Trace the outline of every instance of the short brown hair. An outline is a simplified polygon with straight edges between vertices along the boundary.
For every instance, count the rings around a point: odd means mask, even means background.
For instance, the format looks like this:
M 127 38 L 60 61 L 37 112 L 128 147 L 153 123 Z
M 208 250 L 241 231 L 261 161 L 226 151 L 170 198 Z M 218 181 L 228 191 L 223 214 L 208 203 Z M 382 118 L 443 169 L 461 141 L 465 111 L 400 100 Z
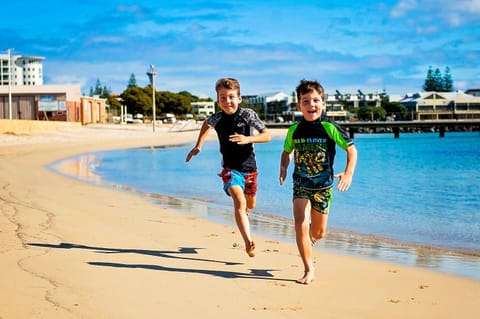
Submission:
M 297 101 L 301 101 L 300 100 L 301 95 L 306 94 L 313 91 L 316 91 L 321 95 L 322 99 L 325 99 L 324 94 L 324 89 L 323 87 L 318 81 L 314 80 L 309 80 L 303 79 L 303 81 L 302 79 L 297 87 L 296 86 Z
M 221 89 L 225 89 L 236 90 L 238 94 L 239 97 L 240 95 L 240 86 L 239 81 L 233 78 L 220 78 L 220 79 L 216 81 L 215 89 L 217 93 Z

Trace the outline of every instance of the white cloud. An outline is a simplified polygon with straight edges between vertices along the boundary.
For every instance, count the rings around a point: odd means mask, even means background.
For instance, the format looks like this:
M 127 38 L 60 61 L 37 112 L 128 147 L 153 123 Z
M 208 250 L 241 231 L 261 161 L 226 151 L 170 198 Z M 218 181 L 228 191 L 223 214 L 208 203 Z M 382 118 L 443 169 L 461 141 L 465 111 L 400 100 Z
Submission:
M 409 16 L 413 16 L 412 20 L 417 24 L 426 23 L 431 23 L 434 21 L 441 21 L 451 27 L 458 27 L 470 22 L 478 23 L 480 10 L 480 0 L 458 0 L 454 1 L 450 0 L 401 0 L 390 10 L 390 18 L 400 19 Z
M 398 18 L 403 16 L 407 14 L 418 7 L 418 4 L 416 0 L 400 0 L 391 11 L 390 16 L 394 18 Z
M 416 33 L 420 35 L 429 34 L 433 34 L 439 31 L 437 26 L 433 25 L 429 25 L 425 26 L 418 26 L 416 29 Z
M 113 44 L 118 44 L 123 42 L 124 40 L 124 38 L 123 37 L 115 36 L 98 36 L 89 38 L 89 43 L 94 43 Z
M 454 6 L 458 7 L 460 11 L 468 12 L 473 13 L 480 13 L 480 0 L 463 0 L 458 1 L 453 1 L 454 5 Z

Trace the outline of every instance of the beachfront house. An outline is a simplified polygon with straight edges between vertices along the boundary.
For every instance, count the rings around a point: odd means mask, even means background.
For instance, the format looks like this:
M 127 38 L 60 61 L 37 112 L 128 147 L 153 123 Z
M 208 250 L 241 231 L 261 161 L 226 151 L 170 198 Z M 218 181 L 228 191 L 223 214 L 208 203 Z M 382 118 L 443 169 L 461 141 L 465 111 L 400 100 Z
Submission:
M 247 103 L 251 107 L 256 110 L 263 119 L 268 120 L 274 120 L 279 117 L 281 117 L 282 113 L 290 110 L 290 106 L 292 102 L 293 98 L 292 96 L 282 92 L 273 92 L 271 93 L 267 93 L 256 95 L 246 95 L 242 96 L 243 101 Z
M 212 101 L 198 101 L 196 102 L 191 102 L 191 103 L 193 110 L 197 117 L 197 119 L 204 119 L 211 115 L 215 113 L 215 103 Z
M 461 91 L 455 92 L 423 92 L 405 95 L 400 101 L 408 110 L 407 118 L 410 120 L 425 120 L 466 119 L 480 119 L 480 97 L 467 94 Z

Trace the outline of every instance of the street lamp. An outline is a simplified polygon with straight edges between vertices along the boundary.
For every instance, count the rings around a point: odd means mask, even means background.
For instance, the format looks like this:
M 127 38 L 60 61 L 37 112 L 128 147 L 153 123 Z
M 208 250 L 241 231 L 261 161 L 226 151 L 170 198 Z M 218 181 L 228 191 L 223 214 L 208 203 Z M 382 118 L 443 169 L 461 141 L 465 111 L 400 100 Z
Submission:
M 9 120 L 12 120 L 12 87 L 11 81 L 12 81 L 11 62 L 11 50 L 13 49 L 8 49 L 8 92 L 9 113 Z
M 153 125 L 153 132 L 155 132 L 156 120 L 156 112 L 155 93 L 155 78 L 156 74 L 153 63 L 150 66 L 150 71 L 146 73 L 149 77 L 151 82 L 152 90 L 152 107 L 153 113 L 152 117 L 153 117 L 152 121 Z

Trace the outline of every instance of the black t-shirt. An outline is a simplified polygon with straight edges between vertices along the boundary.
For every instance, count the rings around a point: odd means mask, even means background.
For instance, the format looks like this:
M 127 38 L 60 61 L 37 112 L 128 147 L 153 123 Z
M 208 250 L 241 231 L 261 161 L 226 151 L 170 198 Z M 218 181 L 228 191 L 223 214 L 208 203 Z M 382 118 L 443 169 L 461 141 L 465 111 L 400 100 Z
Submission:
M 253 144 L 240 145 L 229 140 L 229 136 L 235 133 L 247 136 L 253 135 L 255 130 L 262 133 L 266 128 L 264 124 L 259 118 L 257 113 L 251 109 L 239 107 L 234 114 L 230 115 L 220 112 L 213 115 L 207 119 L 207 124 L 216 130 L 220 146 L 220 151 L 222 155 L 222 167 L 233 169 L 245 173 L 251 172 L 257 169 Z

